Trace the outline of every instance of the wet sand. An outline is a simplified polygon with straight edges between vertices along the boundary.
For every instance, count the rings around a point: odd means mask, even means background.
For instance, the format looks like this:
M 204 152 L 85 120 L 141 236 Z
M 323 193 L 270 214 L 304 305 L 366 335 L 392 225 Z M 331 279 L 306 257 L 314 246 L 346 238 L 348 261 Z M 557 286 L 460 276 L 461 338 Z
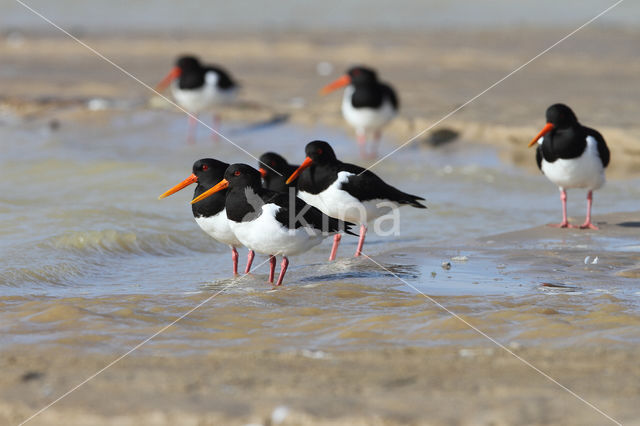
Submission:
M 35 419 L 32 424 L 294 424 L 607 424 L 604 417 L 494 344 L 476 334 L 458 320 L 443 312 L 439 330 L 405 331 L 417 344 L 390 345 L 388 337 L 364 330 L 351 333 L 366 349 L 332 347 L 328 349 L 287 349 L 287 340 L 251 338 L 235 347 L 202 349 L 190 354 L 189 346 L 172 345 L 171 335 L 184 327 L 179 324 L 159 338 L 166 345 L 150 343 Z M 432 296 L 446 306 L 573 391 L 624 424 L 638 424 L 640 388 L 637 345 L 640 340 L 640 316 L 637 309 L 638 286 L 632 286 L 636 295 L 622 304 L 610 289 L 634 283 L 640 269 L 637 243 L 640 237 L 640 212 L 600 216 L 598 232 L 537 227 L 428 249 L 427 253 L 463 250 L 467 259 L 453 260 L 449 274 L 484 256 L 501 267 L 493 274 L 506 280 L 525 275 L 539 277 L 540 295 L 483 307 L 479 296 L 471 308 L 452 297 Z M 0 351 L 0 364 L 4 372 L 0 380 L 0 419 L 8 424 L 19 421 L 104 366 L 134 344 L 129 342 L 107 354 L 86 349 L 84 338 L 35 346 L 15 344 Z M 601 291 L 596 305 L 584 312 L 569 312 L 570 299 L 590 291 Z M 460 342 L 424 347 L 425 341 L 447 330 L 449 334 L 464 333 Z M 430 317 L 441 308 L 417 293 L 413 305 Z M 583 258 L 598 255 L 599 263 L 583 262 Z M 206 339 L 229 339 L 215 332 Z M 375 260 L 384 263 L 388 255 L 381 253 Z M 271 416 L 284 416 L 283 423 L 272 421 Z M 185 322 L 200 321 L 200 312 Z M 496 310 L 488 318 L 484 309 Z M 222 317 L 212 321 L 230 321 Z

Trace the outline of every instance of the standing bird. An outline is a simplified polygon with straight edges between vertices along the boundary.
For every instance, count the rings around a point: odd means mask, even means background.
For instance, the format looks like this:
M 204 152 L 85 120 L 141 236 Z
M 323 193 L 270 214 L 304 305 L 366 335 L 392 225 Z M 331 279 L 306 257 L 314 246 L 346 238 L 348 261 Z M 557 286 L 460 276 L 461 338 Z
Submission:
M 232 230 L 240 242 L 252 250 L 270 256 L 270 269 L 269 282 L 273 284 L 276 259 L 275 255 L 282 255 L 281 271 L 275 286 L 281 285 L 289 263 L 288 256 L 302 253 L 321 243 L 323 239 L 329 235 L 341 232 L 352 233 L 349 229 L 352 224 L 328 217 L 314 207 L 310 206 L 300 199 L 289 194 L 269 190 L 262 187 L 260 172 L 245 164 L 231 164 L 224 173 L 224 179 L 212 188 L 193 200 L 191 204 L 200 202 L 210 195 L 228 188 L 226 203 L 226 213 Z
M 529 144 L 529 148 L 537 143 L 536 160 L 539 168 L 545 176 L 559 187 L 561 195 L 563 218 L 561 223 L 553 226 L 564 228 L 576 227 L 568 223 L 566 203 L 567 199 L 566 188 L 584 188 L 588 189 L 586 221 L 579 228 L 584 229 L 599 229 L 591 221 L 591 211 L 593 196 L 593 190 L 599 189 L 605 182 L 605 175 L 604 170 L 609 163 L 610 153 L 603 137 L 598 131 L 581 125 L 573 111 L 567 106 L 563 104 L 554 104 L 547 109 L 546 114 L 547 123 L 537 136 Z
M 417 208 L 427 208 L 420 202 L 423 198 L 405 193 L 389 185 L 372 172 L 361 167 L 339 161 L 330 145 L 323 141 L 311 141 L 305 148 L 306 157 L 302 164 L 288 179 L 287 184 L 298 178 L 298 196 L 307 203 L 316 207 L 328 216 L 355 223 L 360 224 L 360 235 L 355 257 L 361 255 L 368 223 L 402 205 L 410 205 Z M 334 242 L 329 260 L 334 260 L 341 237 L 338 233 L 334 238 Z
M 173 96 L 177 103 L 191 114 L 195 116 L 204 111 L 222 105 L 228 104 L 236 99 L 238 86 L 227 71 L 218 66 L 201 64 L 198 58 L 191 56 L 182 56 L 177 59 L 176 64 L 163 80 L 157 85 L 157 90 L 161 91 L 170 85 Z M 195 142 L 195 131 L 197 124 L 196 119 L 190 115 L 188 122 L 187 141 L 191 143 Z M 214 139 L 218 136 L 216 132 L 219 126 L 219 116 L 214 112 L 213 119 Z
M 232 231 L 225 210 L 225 203 L 228 191 L 222 191 L 211 197 L 204 202 L 192 206 L 192 211 L 196 222 L 202 230 L 217 241 L 229 245 L 232 251 L 233 274 L 238 275 L 238 256 L 237 247 L 241 247 L 242 243 L 238 240 Z M 214 159 L 204 158 L 195 162 L 192 169 L 192 174 L 183 181 L 158 197 L 162 199 L 177 192 L 193 183 L 197 183 L 194 193 L 194 199 L 217 184 L 222 179 L 228 164 Z M 254 256 L 254 252 L 249 250 L 245 274 L 249 273 Z
M 300 166 L 294 165 L 290 165 L 283 157 L 276 153 L 268 152 L 260 156 L 259 161 L 259 171 L 263 179 L 263 186 L 270 190 L 280 192 L 288 192 L 291 185 L 286 184 L 287 178 Z
M 379 81 L 375 70 L 362 66 L 356 66 L 349 69 L 347 73 L 323 88 L 320 93 L 326 94 L 345 86 L 342 103 L 342 114 L 346 121 L 355 128 L 361 156 L 365 158 L 376 158 L 382 128 L 397 114 L 399 107 L 399 102 L 395 92 L 389 85 Z M 374 145 L 370 153 L 367 153 L 366 146 L 367 139 L 369 135 L 373 136 Z

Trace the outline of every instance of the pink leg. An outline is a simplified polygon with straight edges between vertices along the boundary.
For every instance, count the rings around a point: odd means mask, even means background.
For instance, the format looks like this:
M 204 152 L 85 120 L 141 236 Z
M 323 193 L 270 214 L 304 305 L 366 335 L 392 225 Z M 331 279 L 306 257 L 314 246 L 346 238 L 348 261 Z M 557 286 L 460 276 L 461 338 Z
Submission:
M 253 260 L 255 255 L 254 251 L 250 250 L 249 250 L 247 258 L 247 262 L 245 270 L 245 274 L 249 274 Z
M 359 257 L 361 255 L 363 246 L 365 239 L 366 230 L 368 229 L 366 227 L 363 223 L 360 228 L 360 234 L 357 248 L 355 253 L 355 257 Z
M 196 131 L 198 122 L 197 121 L 195 117 L 196 116 L 189 115 L 188 118 L 187 140 L 188 145 L 189 144 L 195 144 L 196 138 Z
M 214 113 L 213 116 L 213 129 L 215 130 L 212 134 L 212 138 L 214 142 L 219 142 L 220 140 L 219 134 L 215 132 L 219 132 L 220 126 L 220 119 L 218 115 Z
M 567 201 L 567 197 L 566 190 L 562 187 L 560 196 L 562 203 L 563 221 L 559 224 L 550 224 L 549 226 L 553 227 L 566 228 L 573 228 L 576 227 L 570 224 L 569 224 L 567 216 L 567 207 L 566 205 Z
M 599 228 L 593 224 L 591 222 L 591 213 L 593 194 L 592 196 L 592 191 L 589 191 L 587 195 L 587 213 L 585 222 L 580 226 L 580 229 L 591 229 L 598 230 Z
M 334 236 L 334 240 L 332 248 L 329 259 L 329 261 L 335 260 L 339 244 L 341 240 L 341 233 L 340 235 L 339 233 Z
M 369 156 L 370 159 L 375 159 L 378 157 L 378 153 L 381 137 L 381 130 L 376 130 L 374 134 L 371 153 L 370 151 Z
M 357 141 L 359 148 L 360 154 L 362 158 L 366 158 L 367 157 L 366 146 L 366 134 L 364 133 L 357 133 Z
M 270 267 L 269 279 L 269 283 L 273 284 L 275 270 L 276 260 L 275 256 L 271 255 L 270 255 L 269 259 Z
M 238 253 L 235 247 L 232 247 L 232 252 L 233 270 L 233 274 L 236 275 L 238 274 Z
M 283 256 L 281 264 L 281 269 L 280 273 L 276 286 L 278 286 L 282 285 L 282 282 L 287 269 L 289 264 L 289 262 L 286 256 Z

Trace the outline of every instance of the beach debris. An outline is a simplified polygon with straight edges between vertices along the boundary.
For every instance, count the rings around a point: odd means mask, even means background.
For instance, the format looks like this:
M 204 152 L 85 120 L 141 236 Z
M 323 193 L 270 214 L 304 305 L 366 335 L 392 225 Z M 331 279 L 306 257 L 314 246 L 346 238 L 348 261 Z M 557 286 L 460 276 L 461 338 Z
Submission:
M 327 61 L 322 61 L 317 63 L 316 67 L 316 71 L 318 75 L 323 76 L 328 76 L 333 73 L 334 68 L 333 64 Z
M 599 259 L 597 255 L 591 263 L 592 264 L 598 264 Z
M 468 261 L 468 257 L 463 255 L 464 256 L 455 256 L 451 258 L 451 261 L 456 262 L 466 262 Z
M 508 346 L 509 346 L 509 348 L 516 351 L 521 349 L 522 348 L 522 344 L 516 341 L 511 341 Z
M 451 142 L 455 140 L 459 137 L 459 132 L 455 130 L 448 128 L 441 128 L 443 129 L 438 129 L 430 133 L 424 141 L 425 144 L 434 147 L 438 147 Z
M 449 262 L 442 262 L 441 267 L 445 270 L 450 270 L 451 268 L 451 263 Z
M 28 382 L 33 380 L 37 380 L 43 377 L 44 373 L 37 371 L 26 371 L 21 377 L 21 381 L 24 382 Z
M 279 405 L 281 406 L 278 406 L 272 411 L 271 416 L 271 424 L 275 425 L 280 424 L 285 420 L 288 415 L 289 415 L 290 411 L 288 407 L 283 405 Z
M 324 359 L 329 357 L 329 354 L 323 351 L 317 350 L 316 350 L 305 349 L 301 350 L 301 355 L 308 358 L 315 359 Z
M 507 265 L 505 264 L 499 264 L 495 267 L 498 269 L 506 269 Z
M 590 260 L 590 256 L 586 256 L 584 260 L 584 264 L 588 264 Z
M 431 272 L 431 277 L 434 278 L 436 277 L 437 273 L 434 271 Z

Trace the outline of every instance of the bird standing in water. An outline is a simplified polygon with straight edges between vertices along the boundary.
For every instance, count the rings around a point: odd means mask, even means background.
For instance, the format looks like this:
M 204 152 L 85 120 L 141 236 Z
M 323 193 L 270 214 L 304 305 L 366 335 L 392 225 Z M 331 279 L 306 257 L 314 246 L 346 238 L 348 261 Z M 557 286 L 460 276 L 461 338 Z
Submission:
M 362 66 L 354 66 L 346 74 L 326 86 L 320 91 L 323 95 L 345 86 L 342 102 L 342 114 L 346 121 L 355 128 L 361 156 L 365 158 L 376 158 L 382 129 L 392 119 L 396 116 L 399 108 L 398 98 L 391 86 L 378 80 L 376 70 Z M 373 145 L 368 152 L 367 148 L 367 137 L 372 137 Z
M 539 168 L 549 180 L 559 186 L 562 205 L 563 218 L 561 223 L 553 226 L 564 228 L 575 228 L 568 222 L 567 211 L 567 199 L 566 188 L 587 188 L 587 209 L 585 222 L 578 228 L 585 229 L 599 229 L 591 221 L 591 212 L 593 197 L 593 191 L 602 187 L 605 182 L 605 168 L 609 165 L 610 153 L 603 137 L 598 131 L 581 125 L 573 111 L 567 106 L 563 104 L 553 104 L 546 110 L 546 119 L 547 123 L 535 138 L 528 144 L 530 148 L 537 143 L 536 160 Z
M 204 111 L 233 102 L 237 96 L 238 86 L 227 71 L 218 66 L 201 64 L 198 58 L 189 55 L 179 57 L 176 64 L 162 81 L 157 86 L 157 91 L 162 91 L 171 84 L 171 91 L 176 102 L 191 114 L 195 116 Z M 189 115 L 187 135 L 187 140 L 190 144 L 195 142 L 195 131 L 198 123 L 194 117 Z M 220 120 L 218 114 L 213 113 L 213 137 L 217 140 L 218 136 L 217 132 Z
M 288 179 L 287 184 L 297 179 L 298 196 L 307 203 L 316 207 L 328 216 L 361 225 L 358 245 L 355 253 L 356 257 L 361 255 L 368 223 L 391 212 L 395 208 L 405 205 L 423 209 L 427 207 L 420 203 L 424 198 L 402 192 L 388 184 L 372 172 L 356 165 L 344 163 L 337 159 L 332 147 L 326 141 L 311 141 L 305 148 L 306 157 L 302 164 Z M 334 260 L 341 239 L 340 234 L 336 234 L 329 260 Z
M 259 170 L 263 179 L 264 187 L 273 191 L 282 192 L 288 192 L 291 187 L 295 188 L 295 186 L 287 185 L 285 180 L 300 166 L 289 164 L 285 158 L 274 152 L 267 152 L 260 156 L 259 161 Z
M 276 259 L 276 255 L 282 255 L 281 271 L 275 286 L 281 285 L 289 263 L 288 257 L 305 252 L 322 242 L 327 236 L 342 232 L 351 233 L 350 228 L 353 224 L 329 217 L 316 208 L 309 205 L 302 200 L 288 193 L 272 191 L 262 187 L 260 172 L 245 164 L 232 164 L 227 169 L 222 180 L 212 188 L 193 199 L 192 204 L 196 204 L 219 191 L 227 189 L 226 210 L 231 229 L 242 244 L 258 253 L 270 255 L 270 267 L 269 282 L 273 284 Z
M 231 247 L 233 266 L 233 274 L 238 275 L 238 256 L 237 247 L 241 247 L 242 245 L 230 228 L 225 209 L 226 191 L 222 191 L 209 198 L 204 202 L 192 206 L 192 212 L 195 220 L 202 230 L 216 240 Z M 204 158 L 195 162 L 192 169 L 192 174 L 183 181 L 159 196 L 159 200 L 177 192 L 192 184 L 197 183 L 193 197 L 194 199 L 217 184 L 222 178 L 229 164 L 210 158 Z M 249 250 L 245 274 L 249 273 L 254 256 L 253 251 Z

